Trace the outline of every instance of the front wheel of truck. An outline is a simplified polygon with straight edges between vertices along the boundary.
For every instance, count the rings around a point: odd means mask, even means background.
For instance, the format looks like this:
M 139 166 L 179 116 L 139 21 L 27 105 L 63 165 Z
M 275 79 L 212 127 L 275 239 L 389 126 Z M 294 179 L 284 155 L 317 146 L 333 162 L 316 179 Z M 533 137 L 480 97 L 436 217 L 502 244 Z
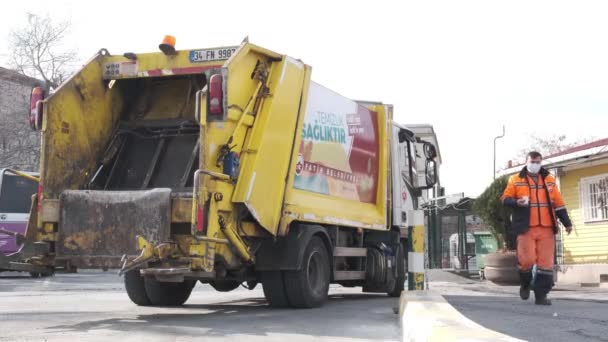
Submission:
M 125 273 L 124 278 L 125 288 L 128 296 L 132 302 L 140 306 L 150 306 L 151 302 L 146 293 L 144 282 L 144 278 L 140 275 L 139 270 L 132 270 Z
M 270 307 L 277 308 L 283 308 L 289 306 L 289 302 L 287 298 L 284 281 L 283 272 L 279 271 L 263 271 L 261 275 L 262 284 L 264 295 Z
M 401 293 L 405 288 L 405 284 L 407 276 L 407 257 L 406 248 L 404 243 L 399 243 L 398 251 L 397 249 L 396 254 L 396 278 L 391 287 L 387 293 L 390 297 L 400 297 Z
M 320 307 L 327 299 L 330 281 L 330 262 L 328 250 L 320 237 L 313 236 L 306 247 L 303 258 L 301 268 L 296 271 L 288 271 L 284 272 L 284 278 L 287 297 L 291 306 L 298 308 L 307 308 Z
M 187 301 L 196 283 L 196 280 L 186 280 L 182 282 L 161 282 L 151 278 L 144 278 L 144 283 L 146 294 L 150 301 L 152 306 L 181 306 Z

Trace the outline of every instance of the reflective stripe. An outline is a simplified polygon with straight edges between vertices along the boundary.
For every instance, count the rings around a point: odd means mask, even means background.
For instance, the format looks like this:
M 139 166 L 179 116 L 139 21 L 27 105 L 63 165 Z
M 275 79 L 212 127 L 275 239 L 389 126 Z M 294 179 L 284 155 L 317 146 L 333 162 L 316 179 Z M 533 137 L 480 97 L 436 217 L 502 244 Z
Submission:
M 421 273 L 425 272 L 424 271 L 424 253 L 412 252 L 408 252 L 408 272 Z
M 530 203 L 530 207 L 549 207 L 549 204 L 547 203 Z
M 515 182 L 514 185 L 517 186 L 528 186 L 528 183 L 524 182 Z
M 557 211 L 562 210 L 566 210 L 566 207 L 564 206 L 560 207 L 559 207 L 555 209 Z
M 553 275 L 553 271 L 551 270 L 546 270 L 537 268 L 537 273 L 539 274 L 543 274 L 551 276 Z
M 425 223 L 424 218 L 424 211 L 422 210 L 414 210 L 412 215 L 410 216 L 413 217 L 413 225 L 418 226 L 424 226 Z

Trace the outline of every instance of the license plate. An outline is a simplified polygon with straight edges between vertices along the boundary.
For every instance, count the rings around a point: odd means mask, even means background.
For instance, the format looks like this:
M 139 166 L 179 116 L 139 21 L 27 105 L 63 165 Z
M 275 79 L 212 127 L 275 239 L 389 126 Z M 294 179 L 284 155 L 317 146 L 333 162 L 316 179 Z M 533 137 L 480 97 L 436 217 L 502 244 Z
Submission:
M 124 77 L 132 77 L 137 75 L 138 69 L 138 62 L 117 62 L 115 63 L 105 63 L 103 66 L 103 78 L 108 79 Z
M 220 48 L 199 50 L 190 50 L 189 56 L 190 62 L 196 63 L 201 62 L 216 61 L 229 59 L 236 51 L 237 47 L 228 47 L 224 48 Z

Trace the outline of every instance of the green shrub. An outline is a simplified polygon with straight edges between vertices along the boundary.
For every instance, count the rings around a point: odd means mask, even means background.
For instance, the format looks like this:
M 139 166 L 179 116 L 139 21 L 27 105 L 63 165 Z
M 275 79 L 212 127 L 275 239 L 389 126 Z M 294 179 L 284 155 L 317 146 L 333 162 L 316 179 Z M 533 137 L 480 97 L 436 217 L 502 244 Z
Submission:
M 515 248 L 511 243 L 506 244 L 507 236 L 507 230 L 511 222 L 511 209 L 504 206 L 500 198 L 507 185 L 508 180 L 508 176 L 504 176 L 494 180 L 476 200 L 473 206 L 473 210 L 488 226 L 492 234 L 498 242 L 498 247 L 503 250 Z

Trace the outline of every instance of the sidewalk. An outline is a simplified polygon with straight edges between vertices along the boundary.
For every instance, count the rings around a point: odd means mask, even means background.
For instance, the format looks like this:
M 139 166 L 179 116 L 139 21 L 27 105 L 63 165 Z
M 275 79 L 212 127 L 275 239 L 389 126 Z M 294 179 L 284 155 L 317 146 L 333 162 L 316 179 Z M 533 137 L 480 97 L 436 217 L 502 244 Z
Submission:
M 440 270 L 428 270 L 429 286 L 430 290 L 435 290 L 445 295 L 474 295 L 485 296 L 489 295 L 512 296 L 519 297 L 519 286 L 504 286 L 498 285 L 486 280 L 481 281 L 477 279 L 466 278 L 448 271 Z M 576 300 L 608 303 L 608 289 L 603 287 L 582 287 L 574 285 L 569 285 L 557 284 L 550 293 L 551 298 L 566 300 Z

